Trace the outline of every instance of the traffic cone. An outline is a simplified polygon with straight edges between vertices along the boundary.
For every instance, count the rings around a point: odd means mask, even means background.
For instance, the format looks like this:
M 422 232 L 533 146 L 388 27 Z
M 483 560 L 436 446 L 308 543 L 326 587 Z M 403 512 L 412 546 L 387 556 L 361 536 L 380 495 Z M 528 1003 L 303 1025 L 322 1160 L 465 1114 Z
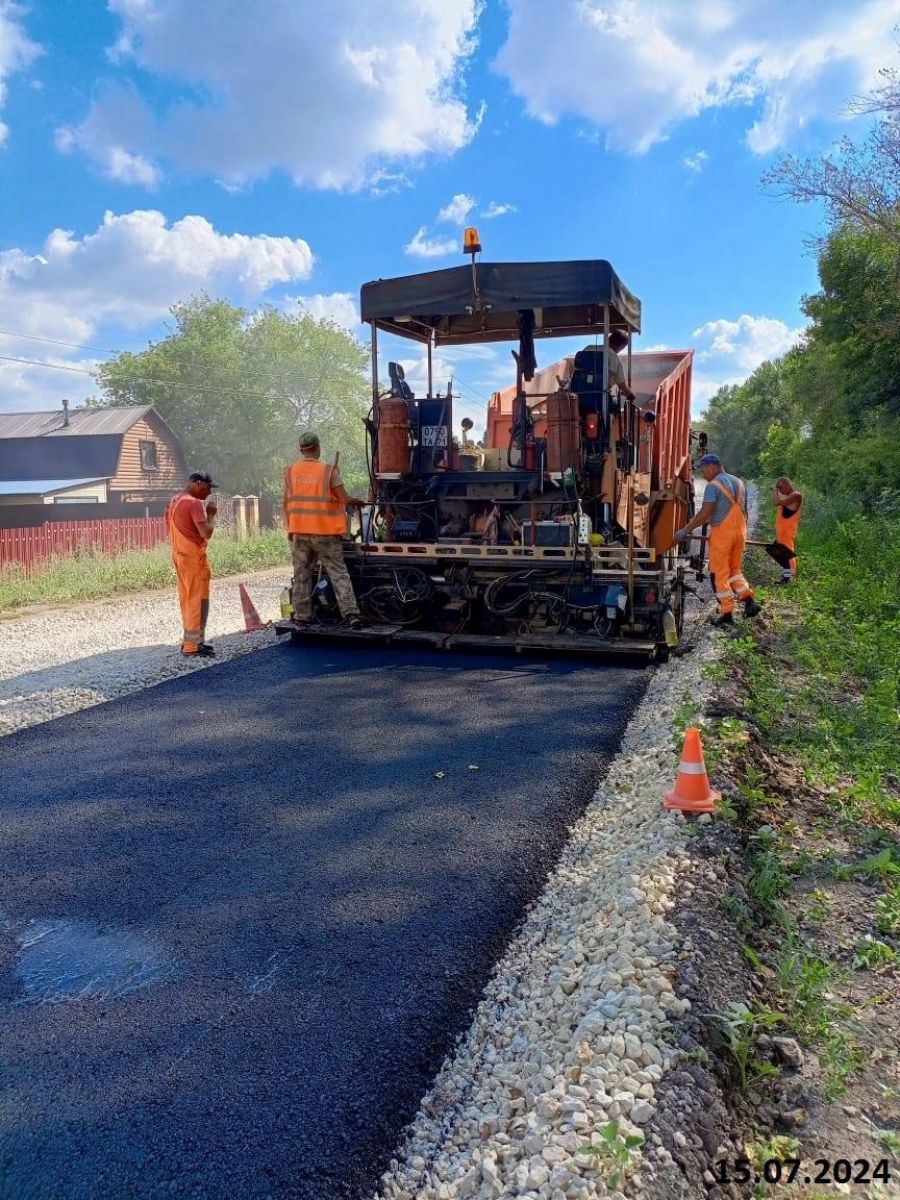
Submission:
M 245 623 L 245 632 L 251 632 L 267 629 L 271 623 L 263 623 L 247 592 L 245 585 L 241 584 L 239 588 L 242 607 Z
M 721 793 L 711 788 L 705 766 L 699 730 L 693 726 L 686 730 L 681 760 L 674 788 L 666 793 L 664 803 L 666 809 L 693 813 L 712 812 L 721 798 Z

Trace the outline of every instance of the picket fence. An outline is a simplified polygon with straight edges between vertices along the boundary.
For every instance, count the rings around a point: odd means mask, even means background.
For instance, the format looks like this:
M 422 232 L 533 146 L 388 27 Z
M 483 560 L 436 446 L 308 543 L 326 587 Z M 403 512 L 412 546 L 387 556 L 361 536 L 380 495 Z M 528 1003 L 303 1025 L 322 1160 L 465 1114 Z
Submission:
M 28 574 L 54 557 L 69 556 L 89 550 L 113 553 L 138 549 L 149 549 L 165 541 L 168 537 L 165 517 L 115 518 L 92 520 L 48 522 L 34 528 L 0 529 L 0 568 L 18 566 Z

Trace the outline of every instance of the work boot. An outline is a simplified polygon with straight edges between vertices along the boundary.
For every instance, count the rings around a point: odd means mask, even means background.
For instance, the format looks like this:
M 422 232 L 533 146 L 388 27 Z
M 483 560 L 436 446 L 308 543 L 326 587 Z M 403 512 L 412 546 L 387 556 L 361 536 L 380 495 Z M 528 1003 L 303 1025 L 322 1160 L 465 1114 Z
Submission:
M 200 644 L 199 651 L 200 654 L 205 657 L 214 657 L 216 653 L 214 646 L 212 644 L 204 642 Z
M 200 644 L 196 650 L 191 651 L 181 650 L 181 655 L 189 659 L 196 658 L 206 658 L 215 656 L 215 650 L 210 644 Z
M 726 613 L 722 613 L 711 621 L 712 626 L 718 628 L 730 628 L 735 626 L 733 615 L 730 611 Z
M 751 597 L 744 602 L 744 618 L 752 618 L 758 615 L 762 610 L 762 606 L 756 601 L 754 597 Z
M 370 622 L 359 613 L 355 613 L 348 616 L 343 623 L 346 627 L 352 630 L 361 630 L 369 627 Z

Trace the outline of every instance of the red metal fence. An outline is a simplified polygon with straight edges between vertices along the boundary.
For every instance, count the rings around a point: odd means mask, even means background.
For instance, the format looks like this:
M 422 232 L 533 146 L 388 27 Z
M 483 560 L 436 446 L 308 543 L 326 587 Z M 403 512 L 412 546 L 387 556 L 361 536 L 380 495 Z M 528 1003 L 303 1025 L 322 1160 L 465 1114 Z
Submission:
M 74 555 L 80 551 L 91 550 L 113 553 L 137 549 L 149 549 L 165 541 L 168 537 L 165 517 L 149 517 L 74 521 L 45 522 L 42 526 L 17 529 L 0 529 L 0 568 L 16 565 L 21 566 L 27 574 L 53 557 Z

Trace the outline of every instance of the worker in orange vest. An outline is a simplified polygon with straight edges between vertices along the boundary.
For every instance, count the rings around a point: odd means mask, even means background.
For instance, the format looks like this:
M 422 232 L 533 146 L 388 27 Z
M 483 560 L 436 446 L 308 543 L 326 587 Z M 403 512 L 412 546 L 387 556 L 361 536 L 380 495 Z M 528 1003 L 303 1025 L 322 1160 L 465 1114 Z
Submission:
M 347 531 L 347 507 L 363 507 L 364 501 L 349 496 L 342 485 L 337 465 L 329 465 L 320 461 L 321 448 L 318 436 L 313 432 L 303 432 L 299 438 L 300 460 L 286 467 L 284 481 L 284 511 L 285 525 L 291 545 L 294 574 L 291 599 L 294 621 L 303 624 L 311 620 L 312 568 L 317 564 L 324 569 L 332 585 L 342 618 L 350 628 L 360 628 L 364 626 L 343 555 L 342 540 Z
M 720 628 L 734 625 L 733 613 L 736 598 L 743 603 L 745 617 L 754 617 L 762 610 L 743 573 L 742 563 L 747 533 L 746 489 L 743 480 L 724 472 L 719 456 L 707 453 L 696 463 L 706 483 L 702 505 L 696 516 L 674 535 L 679 542 L 685 540 L 694 529 L 708 524 L 710 528 L 708 548 L 710 576 L 720 613 L 712 623 Z
M 205 631 L 208 617 L 211 573 L 205 549 L 214 531 L 217 506 L 209 497 L 212 490 L 218 486 L 207 472 L 193 472 L 184 490 L 172 499 L 166 513 L 177 580 L 177 586 L 183 626 L 181 652 L 184 657 L 210 657 L 215 655 L 214 648 L 205 642 Z
M 773 494 L 773 499 L 776 511 L 775 522 L 775 530 L 776 540 L 791 550 L 795 549 L 803 499 L 802 495 L 786 476 L 782 476 L 776 482 Z M 781 585 L 789 585 L 796 576 L 796 558 L 792 556 L 788 565 L 782 567 Z

